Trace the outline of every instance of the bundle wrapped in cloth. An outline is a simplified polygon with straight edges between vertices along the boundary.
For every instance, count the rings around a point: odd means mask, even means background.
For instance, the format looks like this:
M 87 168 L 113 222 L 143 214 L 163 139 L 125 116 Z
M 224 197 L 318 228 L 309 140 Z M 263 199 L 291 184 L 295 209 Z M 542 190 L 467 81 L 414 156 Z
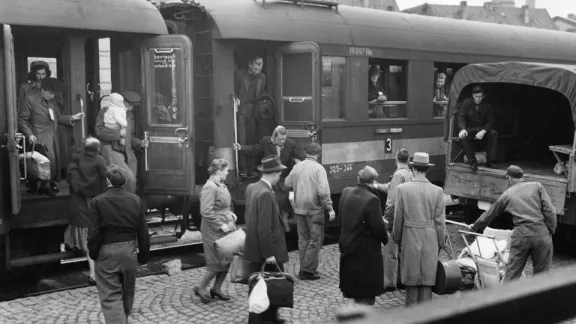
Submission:
M 25 165 L 27 180 L 50 180 L 50 163 L 49 159 L 45 156 L 36 151 L 27 152 L 19 154 L 19 161 L 24 162 L 25 160 Z
M 238 254 L 242 254 L 244 251 L 244 245 L 246 234 L 244 229 L 239 229 L 234 231 L 219 239 L 214 243 L 216 251 L 222 264 L 229 264 L 231 263 L 235 253 Z

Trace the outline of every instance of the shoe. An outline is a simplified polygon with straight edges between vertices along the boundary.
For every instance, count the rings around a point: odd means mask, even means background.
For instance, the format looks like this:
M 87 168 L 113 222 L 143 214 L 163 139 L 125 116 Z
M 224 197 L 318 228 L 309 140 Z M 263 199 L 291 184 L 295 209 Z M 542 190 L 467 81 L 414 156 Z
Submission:
M 314 273 L 304 272 L 304 271 L 299 275 L 299 279 L 302 280 L 316 280 L 320 279 L 320 275 L 316 274 L 318 273 Z
M 204 304 L 208 304 L 211 300 L 211 296 L 210 295 L 206 290 L 202 289 L 197 286 L 196 285 L 193 289 L 195 295 L 199 297 Z
M 485 167 L 493 169 L 498 169 L 500 168 L 496 165 L 490 162 L 487 162 L 485 165 Z
M 473 171 L 476 171 L 478 168 L 478 164 L 477 160 L 473 160 L 470 162 L 470 166 Z
M 397 288 L 395 287 L 388 287 L 390 286 L 384 288 L 384 293 L 391 292 L 393 292 L 397 290 Z
M 212 289 L 211 289 L 209 293 L 211 298 L 215 298 L 216 297 L 223 301 L 227 301 L 231 299 L 229 296 L 221 292 L 217 292 Z
M 96 281 L 90 277 L 88 279 L 88 284 L 92 286 L 95 286 L 96 285 Z

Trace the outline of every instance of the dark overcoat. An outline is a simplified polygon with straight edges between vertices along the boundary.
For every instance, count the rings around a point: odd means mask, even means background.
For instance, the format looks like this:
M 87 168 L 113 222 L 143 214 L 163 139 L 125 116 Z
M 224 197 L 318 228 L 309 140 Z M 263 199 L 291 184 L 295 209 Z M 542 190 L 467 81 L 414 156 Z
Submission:
M 339 245 L 341 255 L 340 264 L 340 288 L 345 298 L 367 298 L 381 295 L 384 291 L 383 259 L 382 255 L 381 244 L 388 244 L 388 234 L 382 216 L 381 203 L 377 191 L 366 185 L 360 184 L 356 187 L 348 187 L 343 190 L 340 200 L 341 234 Z
M 244 253 L 245 260 L 254 263 L 261 263 L 273 255 L 278 263 L 284 263 L 289 260 L 285 238 L 285 232 L 282 224 L 280 211 L 274 193 L 268 184 L 261 180 L 248 186 L 245 194 L 246 204 L 245 208 L 246 230 L 246 235 Z

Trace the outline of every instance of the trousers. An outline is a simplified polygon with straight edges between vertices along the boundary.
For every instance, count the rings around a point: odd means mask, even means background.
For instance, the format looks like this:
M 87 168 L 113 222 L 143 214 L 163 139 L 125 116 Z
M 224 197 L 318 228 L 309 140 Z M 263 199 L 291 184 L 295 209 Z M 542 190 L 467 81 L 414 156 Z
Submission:
M 476 140 L 475 137 L 478 131 L 474 130 L 468 130 L 468 134 L 462 141 L 463 148 L 468 161 L 476 160 L 475 153 L 476 145 L 481 143 L 486 145 L 486 161 L 491 162 L 495 160 L 497 150 L 498 136 L 497 132 L 493 130 L 487 131 L 482 140 Z
M 406 286 L 406 295 L 405 306 L 408 307 L 412 306 L 416 304 L 421 303 L 432 300 L 432 286 Z
M 524 269 L 524 268 L 529 255 L 531 257 L 533 265 L 533 276 L 549 270 L 552 261 L 553 251 L 552 235 L 545 235 L 543 236 L 521 237 L 512 237 L 511 241 L 509 261 L 508 267 L 505 273 L 504 282 L 515 280 L 520 278 Z
M 295 218 L 297 223 L 298 241 L 300 265 L 300 271 L 314 274 L 317 270 L 319 262 L 319 257 L 324 238 L 324 226 L 325 224 L 324 211 L 322 211 L 314 215 L 302 215 L 296 214 Z
M 102 245 L 99 252 L 98 257 L 95 261 L 95 267 L 96 285 L 103 315 L 107 324 L 125 324 L 132 310 L 135 292 L 136 272 L 138 266 L 135 241 L 122 242 Z
M 253 313 L 249 313 L 248 324 L 264 324 L 272 321 L 272 322 L 278 318 L 278 312 L 279 308 L 277 307 L 270 306 L 267 310 L 262 313 L 258 314 Z M 263 263 L 251 263 L 251 272 L 258 272 L 261 270 Z M 275 264 L 266 264 L 264 270 L 272 272 L 277 272 L 278 270 Z M 284 265 L 278 262 L 278 266 L 283 273 L 284 271 Z
M 398 277 L 399 269 L 399 251 L 398 246 L 393 240 L 389 240 L 389 242 L 384 246 L 383 251 L 384 273 L 384 288 L 389 288 L 387 287 L 393 288 L 397 287 L 397 283 L 400 282 Z

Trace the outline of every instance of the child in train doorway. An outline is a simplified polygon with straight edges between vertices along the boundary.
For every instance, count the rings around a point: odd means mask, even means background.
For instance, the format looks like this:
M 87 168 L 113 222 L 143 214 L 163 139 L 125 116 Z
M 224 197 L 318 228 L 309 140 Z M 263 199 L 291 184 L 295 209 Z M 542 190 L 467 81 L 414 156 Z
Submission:
M 127 121 L 126 114 L 127 110 L 124 104 L 124 98 L 120 94 L 116 93 L 110 94 L 110 99 L 108 108 L 105 113 L 103 118 L 103 122 L 105 127 L 111 129 L 120 129 L 120 140 L 112 143 L 112 148 L 116 151 L 124 153 L 125 149 L 125 139 L 126 135 Z

